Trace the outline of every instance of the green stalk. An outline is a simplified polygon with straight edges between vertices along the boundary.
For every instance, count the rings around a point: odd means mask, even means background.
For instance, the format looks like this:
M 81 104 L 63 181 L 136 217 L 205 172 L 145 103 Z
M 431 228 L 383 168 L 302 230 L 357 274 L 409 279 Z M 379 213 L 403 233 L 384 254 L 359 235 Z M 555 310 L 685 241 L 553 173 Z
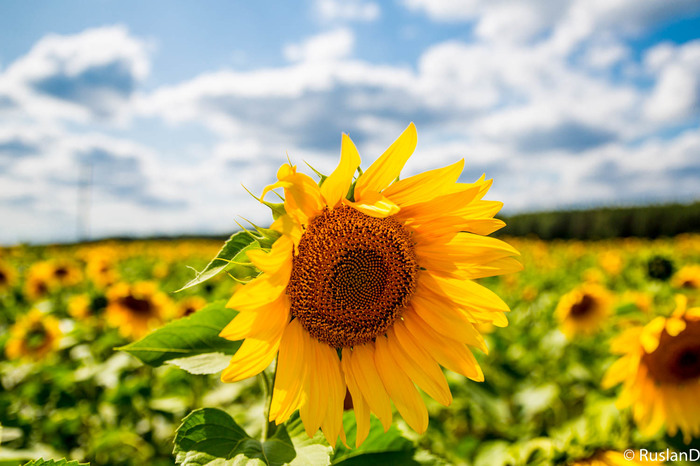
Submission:
M 269 415 L 271 407 L 272 397 L 274 388 L 274 384 L 276 376 L 276 366 L 273 375 L 272 383 L 268 376 L 264 371 L 260 373 L 260 377 L 263 394 L 265 401 L 265 405 L 263 414 L 264 416 L 261 435 L 263 441 L 267 440 L 275 431 L 275 425 L 269 421 Z

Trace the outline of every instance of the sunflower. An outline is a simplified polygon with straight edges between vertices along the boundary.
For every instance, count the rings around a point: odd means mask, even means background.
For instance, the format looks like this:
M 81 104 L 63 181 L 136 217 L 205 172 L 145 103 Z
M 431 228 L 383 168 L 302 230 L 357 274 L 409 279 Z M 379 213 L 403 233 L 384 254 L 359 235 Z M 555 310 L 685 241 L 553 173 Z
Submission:
M 9 331 L 9 338 L 6 344 L 5 351 L 8 359 L 25 359 L 37 361 L 42 359 L 58 348 L 61 335 L 58 320 L 52 316 L 42 314 L 38 309 L 34 309 L 18 319 Z
M 118 276 L 114 266 L 114 252 L 109 248 L 104 247 L 95 249 L 88 254 L 86 266 L 86 274 L 95 285 L 99 288 L 104 288 L 117 282 Z
M 203 297 L 199 296 L 189 296 L 177 303 L 177 307 L 176 314 L 179 317 L 185 317 L 190 315 L 196 312 L 200 309 L 206 305 L 206 301 Z
M 15 275 L 14 271 L 11 267 L 0 261 L 0 293 L 4 292 L 8 290 L 13 286 L 15 279 Z
M 106 317 L 108 324 L 119 329 L 120 334 L 125 337 L 137 339 L 143 337 L 151 329 L 164 322 L 171 308 L 171 302 L 168 296 L 158 290 L 156 284 L 152 282 L 141 282 L 130 284 L 120 282 L 109 288 L 106 294 L 107 298 Z
M 77 285 L 82 279 L 82 274 L 79 268 L 74 264 L 65 260 L 60 260 L 51 262 L 50 263 L 50 280 L 54 286 L 67 287 Z
M 570 338 L 578 334 L 591 334 L 598 330 L 609 313 L 612 299 L 610 293 L 603 287 L 595 283 L 587 282 L 562 296 L 555 310 L 555 314 L 560 323 L 562 332 Z
M 68 311 L 71 316 L 76 319 L 80 320 L 84 320 L 88 319 L 91 315 L 91 300 L 89 296 L 85 294 L 81 294 L 70 297 L 68 301 Z
M 643 327 L 630 328 L 613 341 L 611 348 L 614 353 L 623 355 L 608 370 L 602 383 L 605 389 L 624 382 L 623 388 L 617 401 L 617 406 L 621 409 L 631 406 L 634 418 L 644 434 L 651 435 L 659 430 L 665 421 L 669 435 L 675 435 L 678 430 L 682 431 L 685 441 L 689 442 L 692 437 L 700 437 L 700 406 L 696 402 L 700 394 L 700 307 L 687 309 L 687 299 L 681 295 L 676 295 L 676 308 L 670 318 L 657 317 Z
M 598 451 L 591 457 L 573 462 L 570 466 L 618 466 L 641 465 L 657 465 L 661 464 L 660 462 L 647 460 L 637 459 L 640 455 L 636 451 L 631 459 L 627 459 L 623 453 L 615 451 L 611 451 Z
M 494 217 L 503 203 L 482 200 L 492 182 L 483 178 L 471 184 L 457 183 L 464 161 L 397 181 L 400 171 L 416 147 L 416 129 L 412 123 L 382 156 L 352 182 L 361 160 L 355 146 L 347 135 L 342 136 L 340 164 L 330 175 L 320 185 L 288 163 L 277 172 L 278 181 L 263 190 L 263 199 L 270 190 L 284 188 L 284 211 L 271 226 L 281 234 L 268 253 L 258 249 L 247 256 L 263 273 L 235 291 L 227 305 L 240 312 L 219 335 L 230 340 L 245 340 L 220 378 L 227 383 L 260 374 L 278 355 L 269 419 L 280 425 L 298 408 L 309 437 L 320 427 L 329 443 L 334 446 L 339 435 L 343 438 L 342 417 L 346 388 L 351 396 L 358 427 L 357 446 L 368 435 L 370 411 L 374 413 L 388 430 L 392 419 L 391 400 L 408 425 L 421 434 L 428 426 L 428 412 L 415 384 L 438 402 L 449 406 L 452 397 L 440 365 L 479 382 L 484 376 L 469 347 L 487 350 L 482 336 L 474 327 L 480 322 L 506 327 L 508 306 L 492 292 L 472 279 L 519 271 L 522 267 L 514 257 L 519 253 L 505 242 L 485 236 L 505 225 Z
M 37 262 L 30 267 L 28 271 L 24 286 L 25 294 L 30 300 L 36 300 L 44 297 L 50 292 L 54 282 L 52 279 L 53 268 L 50 262 Z
M 677 288 L 696 289 L 700 289 L 700 265 L 694 264 L 682 267 L 672 278 L 672 285 Z

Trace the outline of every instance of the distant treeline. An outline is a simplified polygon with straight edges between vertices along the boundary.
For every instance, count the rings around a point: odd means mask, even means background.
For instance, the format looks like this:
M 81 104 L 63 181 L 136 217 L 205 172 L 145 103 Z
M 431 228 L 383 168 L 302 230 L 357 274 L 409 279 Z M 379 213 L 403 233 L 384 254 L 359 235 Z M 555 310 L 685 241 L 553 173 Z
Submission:
M 692 204 L 675 204 L 639 207 L 604 208 L 582 210 L 556 211 L 521 214 L 501 217 L 508 225 L 498 232 L 496 236 L 519 236 L 534 235 L 542 239 L 600 239 L 620 237 L 637 237 L 656 238 L 662 236 L 673 236 L 681 233 L 700 232 L 700 201 Z

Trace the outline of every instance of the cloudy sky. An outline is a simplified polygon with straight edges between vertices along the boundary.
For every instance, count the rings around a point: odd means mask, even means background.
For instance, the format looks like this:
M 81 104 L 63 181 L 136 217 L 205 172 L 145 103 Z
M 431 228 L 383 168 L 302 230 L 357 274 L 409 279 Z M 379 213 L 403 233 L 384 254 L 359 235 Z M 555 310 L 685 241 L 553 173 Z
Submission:
M 495 180 L 489 198 L 504 201 L 506 213 L 558 208 L 700 200 L 700 3 L 696 0 L 450 0 L 314 0 L 306 2 L 71 0 L 44 3 L 4 0 L 0 10 L 0 243 L 70 241 L 85 236 L 231 232 L 242 217 L 265 225 L 269 215 L 242 189 L 242 183 L 256 194 L 273 180 L 277 167 L 287 159 L 331 172 L 339 155 L 341 132 L 347 132 L 357 144 L 366 167 L 414 120 L 418 130 L 418 146 L 405 175 L 466 159 L 465 182 L 484 174 Z

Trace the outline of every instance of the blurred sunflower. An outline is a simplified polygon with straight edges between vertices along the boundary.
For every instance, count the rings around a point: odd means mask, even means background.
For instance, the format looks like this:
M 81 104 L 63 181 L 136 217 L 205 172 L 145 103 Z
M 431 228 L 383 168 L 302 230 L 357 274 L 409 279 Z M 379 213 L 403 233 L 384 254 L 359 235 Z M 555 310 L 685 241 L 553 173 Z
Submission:
M 90 253 L 87 259 L 86 269 L 86 273 L 88 277 L 97 287 L 102 288 L 109 286 L 117 282 L 118 278 L 114 265 L 113 253 L 108 248 L 102 248 Z
M 84 320 L 91 316 L 91 300 L 89 296 L 84 294 L 80 294 L 71 297 L 68 301 L 68 311 L 71 316 L 76 319 L 80 320 Z
M 79 268 L 74 264 L 65 260 L 61 260 L 50 263 L 51 270 L 50 277 L 51 286 L 62 287 L 67 287 L 77 285 L 82 279 L 82 274 Z
M 562 296 L 555 310 L 555 314 L 560 324 L 562 332 L 570 338 L 578 334 L 591 334 L 598 330 L 609 313 L 612 300 L 611 294 L 603 287 L 595 283 L 585 283 Z
M 5 351 L 8 359 L 25 359 L 37 361 L 42 359 L 57 349 L 60 341 L 61 333 L 59 326 L 58 320 L 52 316 L 43 314 L 37 309 L 33 309 L 19 319 L 9 330 L 9 338 L 6 344 Z
M 623 453 L 615 451 L 600 451 L 591 456 L 591 457 L 573 462 L 570 466 L 618 466 L 641 465 L 660 465 L 661 463 L 657 461 L 638 460 L 639 455 L 636 451 L 633 459 L 627 459 Z
M 190 315 L 196 312 L 200 309 L 206 305 L 206 301 L 203 297 L 199 296 L 189 296 L 177 303 L 177 307 L 176 314 L 179 317 L 185 317 Z
M 700 289 L 700 265 L 694 264 L 692 265 L 687 265 L 681 268 L 672 278 L 672 285 L 677 288 L 696 289 Z
M 508 306 L 495 294 L 472 280 L 521 270 L 517 251 L 505 242 L 485 236 L 505 225 L 494 217 L 503 203 L 481 200 L 492 183 L 481 178 L 473 184 L 457 183 L 464 161 L 397 181 L 401 169 L 416 147 L 416 130 L 412 123 L 385 153 L 353 182 L 361 158 L 347 134 L 342 137 L 340 164 L 320 185 L 285 163 L 277 173 L 278 182 L 264 189 L 263 196 L 271 190 L 284 187 L 284 212 L 271 227 L 281 234 L 268 253 L 261 250 L 248 252 L 250 260 L 263 274 L 237 290 L 227 304 L 240 312 L 220 334 L 230 340 L 246 339 L 221 376 L 224 383 L 237 381 L 261 373 L 279 353 L 269 419 L 280 424 L 298 409 L 309 437 L 320 427 L 329 443 L 334 446 L 339 434 L 343 439 L 342 415 L 347 386 L 358 425 L 357 446 L 368 435 L 370 410 L 381 420 L 386 431 L 392 422 L 391 400 L 408 425 L 421 434 L 428 426 L 428 412 L 415 384 L 442 405 L 450 405 L 452 397 L 440 365 L 480 382 L 484 376 L 469 347 L 487 350 L 482 336 L 474 327 L 478 322 L 506 326 Z
M 14 271 L 11 267 L 0 261 L 0 293 L 10 289 L 13 285 L 15 280 L 15 275 Z
M 624 382 L 617 404 L 618 408 L 622 409 L 631 406 L 635 421 L 646 435 L 651 435 L 660 429 L 665 421 L 669 435 L 675 435 L 680 428 L 686 443 L 693 437 L 700 437 L 700 406 L 696 403 L 700 394 L 700 307 L 687 309 L 687 300 L 684 296 L 676 295 L 676 308 L 670 318 L 657 317 L 643 327 L 635 327 L 627 330 L 614 340 L 611 347 L 613 353 L 624 355 L 609 368 L 602 382 L 604 389 Z
M 42 298 L 48 294 L 53 283 L 52 277 L 53 273 L 53 268 L 51 263 L 47 262 L 39 262 L 32 264 L 28 270 L 24 286 L 25 295 L 31 300 L 36 300 Z
M 172 304 L 168 296 L 158 290 L 156 284 L 152 282 L 141 282 L 130 284 L 120 282 L 109 288 L 106 294 L 107 299 L 106 318 L 108 324 L 117 328 L 122 336 L 135 339 L 145 336 L 151 329 L 165 321 L 171 309 Z

